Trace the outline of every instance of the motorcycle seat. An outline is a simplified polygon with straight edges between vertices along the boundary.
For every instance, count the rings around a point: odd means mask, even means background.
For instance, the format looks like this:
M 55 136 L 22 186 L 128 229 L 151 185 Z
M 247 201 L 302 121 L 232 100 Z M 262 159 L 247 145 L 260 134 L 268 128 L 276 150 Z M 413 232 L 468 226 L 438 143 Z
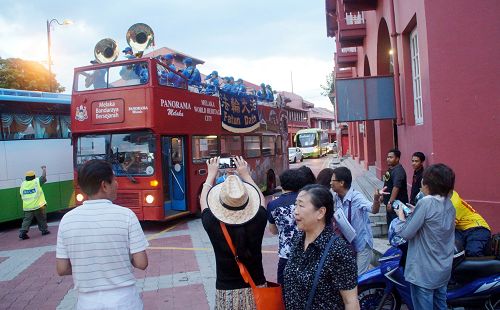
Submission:
M 497 274 L 500 274 L 500 260 L 492 259 L 487 259 L 483 260 L 479 259 L 466 259 L 459 264 L 453 271 L 453 279 L 459 283 L 463 283 L 470 282 L 479 278 L 486 277 Z

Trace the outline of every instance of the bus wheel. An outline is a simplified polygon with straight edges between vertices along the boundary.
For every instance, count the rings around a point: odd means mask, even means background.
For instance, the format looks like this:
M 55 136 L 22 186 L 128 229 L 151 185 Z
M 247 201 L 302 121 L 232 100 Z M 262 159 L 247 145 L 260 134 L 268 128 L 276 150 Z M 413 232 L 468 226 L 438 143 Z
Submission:
M 275 174 L 273 170 L 269 170 L 267 174 L 267 181 L 266 190 L 267 194 L 272 194 L 274 191 L 276 187 L 276 178 Z

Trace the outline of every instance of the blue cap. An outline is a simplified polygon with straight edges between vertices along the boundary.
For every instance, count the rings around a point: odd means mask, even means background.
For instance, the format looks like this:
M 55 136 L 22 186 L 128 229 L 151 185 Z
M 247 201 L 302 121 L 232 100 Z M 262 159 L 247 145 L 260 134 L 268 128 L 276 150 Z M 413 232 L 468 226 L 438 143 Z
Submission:
M 240 78 L 235 82 L 242 82 L 244 81 Z
M 187 65 L 191 65 L 193 61 L 191 58 L 187 58 L 183 60 L 183 63 Z
M 123 50 L 121 51 L 124 53 L 126 53 L 132 51 L 132 48 L 131 47 L 127 47 Z
M 218 76 L 218 72 L 214 70 L 210 75 L 213 76 Z
M 171 60 L 173 59 L 173 55 L 171 54 L 167 54 L 163 56 L 164 59 Z
M 266 86 L 265 83 L 261 83 L 260 85 L 261 87 L 265 87 Z

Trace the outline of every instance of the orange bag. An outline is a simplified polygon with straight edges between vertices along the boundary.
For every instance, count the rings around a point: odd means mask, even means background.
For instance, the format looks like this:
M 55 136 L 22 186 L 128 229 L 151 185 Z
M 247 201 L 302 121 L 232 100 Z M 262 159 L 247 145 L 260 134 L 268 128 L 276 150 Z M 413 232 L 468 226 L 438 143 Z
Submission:
M 251 276 L 243 263 L 240 262 L 230 236 L 224 223 L 220 222 L 220 225 L 223 232 L 225 238 L 233 254 L 238 265 L 240 272 L 242 276 L 243 280 L 251 286 L 257 310 L 285 310 L 282 294 L 282 289 L 280 284 L 267 281 L 267 287 L 257 287 L 254 282 Z

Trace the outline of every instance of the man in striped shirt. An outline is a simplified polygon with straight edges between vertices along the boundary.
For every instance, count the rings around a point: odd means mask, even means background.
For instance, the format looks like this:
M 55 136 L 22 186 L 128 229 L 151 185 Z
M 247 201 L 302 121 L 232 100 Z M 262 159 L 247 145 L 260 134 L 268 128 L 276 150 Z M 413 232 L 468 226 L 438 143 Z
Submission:
M 143 270 L 148 266 L 148 260 L 145 250 L 149 244 L 146 239 L 136 216 L 131 210 L 111 203 L 117 196 L 117 181 L 113 173 L 112 167 L 108 162 L 101 160 L 90 160 L 80 168 L 78 175 L 78 184 L 88 198 L 82 205 L 67 213 L 62 219 L 60 224 L 57 238 L 56 259 L 56 267 L 59 275 L 73 275 L 75 288 L 78 292 L 77 309 L 143 309 L 143 304 L 140 296 L 135 286 L 136 281 L 133 272 L 133 267 Z

